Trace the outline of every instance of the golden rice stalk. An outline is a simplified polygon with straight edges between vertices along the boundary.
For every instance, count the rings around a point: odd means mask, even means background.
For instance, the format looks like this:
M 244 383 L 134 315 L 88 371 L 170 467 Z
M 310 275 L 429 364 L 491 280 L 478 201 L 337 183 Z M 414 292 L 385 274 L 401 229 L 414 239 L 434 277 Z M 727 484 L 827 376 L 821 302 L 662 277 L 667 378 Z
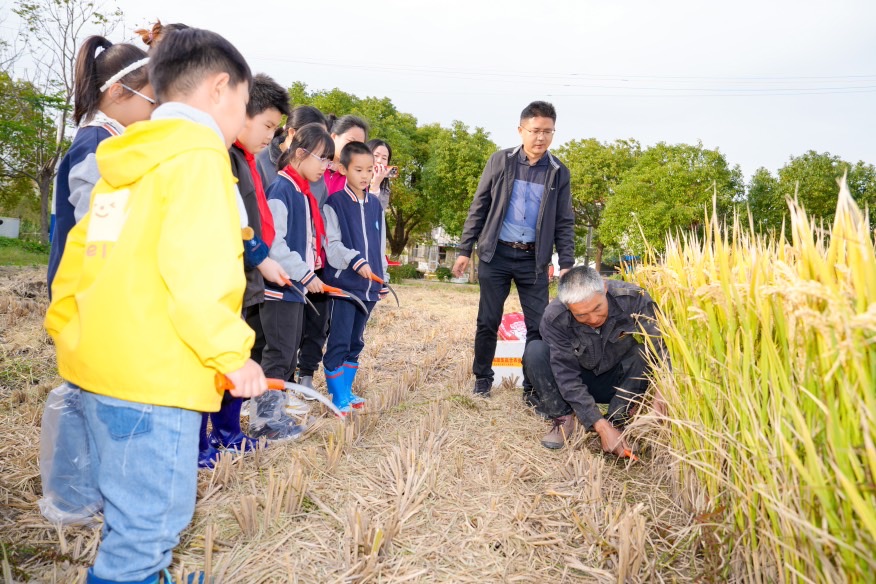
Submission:
M 687 499 L 700 501 L 694 511 L 707 514 L 716 525 L 729 562 L 722 570 L 746 575 L 757 581 L 860 581 L 876 569 L 876 447 L 876 255 L 867 215 L 860 212 L 842 181 L 833 229 L 822 231 L 797 203 L 789 200 L 791 240 L 747 232 L 736 219 L 731 226 L 720 225 L 714 213 L 703 235 L 669 237 L 663 258 L 638 270 L 632 277 L 651 293 L 660 309 L 658 319 L 673 365 L 658 363 L 654 379 L 668 401 L 671 429 L 668 445 L 684 463 L 680 472 L 686 477 L 693 471 L 703 495 L 688 489 Z
M 232 506 L 232 512 L 239 525 L 243 535 L 249 537 L 255 536 L 259 532 L 258 501 L 257 497 L 249 495 L 245 495 L 239 498 L 237 505 Z

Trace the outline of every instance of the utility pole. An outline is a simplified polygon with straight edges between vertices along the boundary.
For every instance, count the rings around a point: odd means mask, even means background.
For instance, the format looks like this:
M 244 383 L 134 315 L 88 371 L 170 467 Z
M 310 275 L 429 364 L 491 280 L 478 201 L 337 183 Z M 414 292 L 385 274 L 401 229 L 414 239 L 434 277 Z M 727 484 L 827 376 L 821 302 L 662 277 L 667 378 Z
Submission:
M 586 239 L 585 248 L 584 265 L 589 268 L 590 256 L 590 251 L 592 242 L 593 226 L 592 224 L 589 224 Z

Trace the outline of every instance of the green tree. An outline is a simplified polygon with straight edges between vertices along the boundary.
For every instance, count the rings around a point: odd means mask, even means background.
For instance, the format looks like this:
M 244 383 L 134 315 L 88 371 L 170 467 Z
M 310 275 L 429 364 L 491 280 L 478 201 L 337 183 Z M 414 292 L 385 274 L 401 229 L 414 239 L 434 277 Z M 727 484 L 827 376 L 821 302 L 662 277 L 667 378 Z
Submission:
M 853 164 L 827 152 L 821 153 L 811 150 L 792 158 L 778 172 L 778 178 L 773 177 L 766 169 L 760 168 L 753 176 L 748 187 L 747 200 L 757 230 L 779 230 L 788 213 L 787 198 L 797 198 L 812 217 L 819 217 L 829 224 L 833 219 L 837 201 L 838 189 L 837 180 L 847 173 L 849 188 L 857 202 L 862 206 L 876 207 L 876 167 L 861 161 Z M 871 216 L 871 220 L 876 226 L 876 217 Z
M 428 143 L 428 159 L 424 174 L 423 193 L 437 211 L 437 224 L 443 227 L 449 235 L 458 237 L 461 233 L 472 200 L 484 168 L 491 155 L 497 151 L 498 147 L 489 137 L 488 133 L 481 128 L 476 128 L 472 132 L 462 121 L 454 121 L 450 129 L 441 128 Z
M 748 185 L 746 198 L 755 230 L 762 232 L 779 229 L 788 208 L 779 190 L 779 181 L 766 168 L 760 167 L 753 175 Z
M 90 0 L 18 0 L 14 11 L 24 24 L 20 36 L 24 50 L 36 64 L 34 78 L 29 81 L 40 93 L 53 99 L 45 113 L 54 119 L 54 148 L 37 161 L 38 167 L 34 178 L 40 194 L 40 226 L 41 238 L 44 242 L 48 240 L 49 217 L 50 212 L 49 205 L 57 164 L 69 145 L 68 116 L 73 99 L 73 78 L 79 43 L 92 33 L 108 35 L 120 21 L 122 15 L 119 9 L 105 10 L 103 4 Z
M 50 113 L 63 105 L 63 98 L 44 94 L 30 82 L 13 80 L 7 72 L 0 72 L 0 206 L 7 213 L 26 216 L 30 220 L 41 218 L 39 193 L 44 188 L 51 188 L 43 182 L 51 179 L 44 171 L 46 165 L 56 157 L 56 127 Z M 62 143 L 62 148 L 66 150 L 66 143 Z M 35 210 L 37 214 L 30 215 Z
M 398 111 L 390 99 L 373 97 L 360 98 L 336 88 L 323 91 L 309 91 L 304 83 L 296 82 L 289 89 L 290 101 L 295 105 L 312 105 L 324 112 L 340 116 L 350 114 L 361 116 L 370 124 L 369 137 L 384 139 L 392 149 L 392 164 L 399 167 L 399 177 L 392 181 L 390 203 L 386 213 L 388 246 L 393 257 L 400 255 L 410 243 L 427 239 L 432 229 L 440 225 L 461 231 L 462 220 L 458 218 L 460 204 L 467 209 L 486 159 L 496 148 L 482 129 L 476 129 L 472 134 L 462 122 L 455 122 L 450 129 L 441 128 L 438 124 L 418 126 L 416 118 L 410 114 Z
M 569 168 L 571 175 L 571 192 L 576 218 L 576 255 L 588 256 L 587 234 L 593 228 L 596 238 L 589 244 L 596 247 L 595 265 L 600 266 L 605 245 L 599 235 L 599 229 L 603 210 L 609 199 L 615 192 L 623 175 L 633 167 L 641 154 L 641 145 L 633 139 L 602 143 L 593 138 L 568 142 L 553 152 Z
M 789 162 L 778 171 L 779 179 L 779 192 L 784 202 L 784 197 L 797 197 L 811 217 L 820 217 L 828 223 L 832 222 L 835 212 L 838 194 L 838 179 L 848 172 L 850 190 L 858 203 L 862 206 L 867 205 L 871 207 L 876 203 L 876 183 L 873 166 L 860 162 L 854 165 L 826 152 L 821 154 L 811 149 L 802 155 L 791 158 Z
M 620 251 L 642 254 L 646 248 L 641 233 L 657 251 L 662 251 L 666 234 L 675 230 L 701 227 L 705 208 L 711 205 L 714 196 L 719 214 L 728 214 L 744 193 L 744 184 L 739 166 L 731 168 L 723 154 L 716 150 L 705 149 L 700 142 L 696 145 L 681 144 L 671 145 L 661 142 L 643 152 L 632 169 L 624 174 L 613 195 L 608 200 L 602 215 L 600 235 L 602 241 Z

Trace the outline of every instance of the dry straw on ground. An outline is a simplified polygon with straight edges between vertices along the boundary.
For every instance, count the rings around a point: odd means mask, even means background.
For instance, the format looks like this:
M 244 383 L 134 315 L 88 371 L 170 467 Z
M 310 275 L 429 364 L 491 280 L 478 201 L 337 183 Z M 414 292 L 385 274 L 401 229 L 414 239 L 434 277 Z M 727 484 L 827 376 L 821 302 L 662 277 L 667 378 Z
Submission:
M 402 300 L 401 309 L 382 302 L 369 325 L 357 388 L 369 400 L 366 411 L 345 422 L 325 417 L 304 440 L 273 446 L 244 458 L 224 458 L 214 472 L 201 472 L 196 515 L 176 551 L 172 570 L 177 576 L 206 569 L 215 582 L 252 584 L 282 582 L 607 582 L 709 581 L 716 578 L 708 523 L 683 510 L 672 496 L 673 458 L 646 452 L 642 465 L 602 457 L 593 436 L 579 433 L 567 449 L 549 452 L 538 444 L 547 424 L 523 407 L 519 390 L 504 386 L 489 401 L 472 398 L 469 372 L 477 297 L 476 287 L 411 282 L 394 284 Z M 48 524 L 36 510 L 40 489 L 37 461 L 40 417 L 45 394 L 57 383 L 52 350 L 40 325 L 46 301 L 42 270 L 3 271 L 0 305 L 2 377 L 0 381 L 0 520 L 6 559 L 0 558 L 13 581 L 75 583 L 95 556 L 100 526 L 58 528 Z M 635 434 L 650 431 L 653 422 L 643 418 L 631 431 Z

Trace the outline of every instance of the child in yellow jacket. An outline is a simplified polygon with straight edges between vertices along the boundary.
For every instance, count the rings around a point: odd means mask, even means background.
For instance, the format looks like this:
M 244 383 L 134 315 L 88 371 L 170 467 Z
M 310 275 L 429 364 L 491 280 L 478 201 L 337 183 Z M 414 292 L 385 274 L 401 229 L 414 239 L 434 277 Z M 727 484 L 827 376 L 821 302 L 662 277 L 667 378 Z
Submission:
M 149 75 L 160 104 L 149 121 L 132 124 L 123 135 L 103 141 L 95 154 L 102 178 L 93 189 L 91 211 L 72 231 L 52 288 L 53 298 L 44 324 L 56 343 L 59 370 L 63 378 L 80 387 L 88 437 L 97 467 L 97 484 L 104 499 L 105 531 L 87 582 L 157 582 L 194 511 L 197 479 L 198 434 L 201 412 L 218 411 L 222 396 L 214 387 L 215 374 L 227 375 L 235 385 L 234 396 L 251 397 L 262 394 L 267 384 L 259 366 L 248 358 L 254 334 L 240 317 L 245 282 L 242 267 L 241 221 L 227 149 L 243 127 L 251 73 L 243 57 L 227 40 L 212 32 L 189 28 L 167 36 L 151 58 Z

